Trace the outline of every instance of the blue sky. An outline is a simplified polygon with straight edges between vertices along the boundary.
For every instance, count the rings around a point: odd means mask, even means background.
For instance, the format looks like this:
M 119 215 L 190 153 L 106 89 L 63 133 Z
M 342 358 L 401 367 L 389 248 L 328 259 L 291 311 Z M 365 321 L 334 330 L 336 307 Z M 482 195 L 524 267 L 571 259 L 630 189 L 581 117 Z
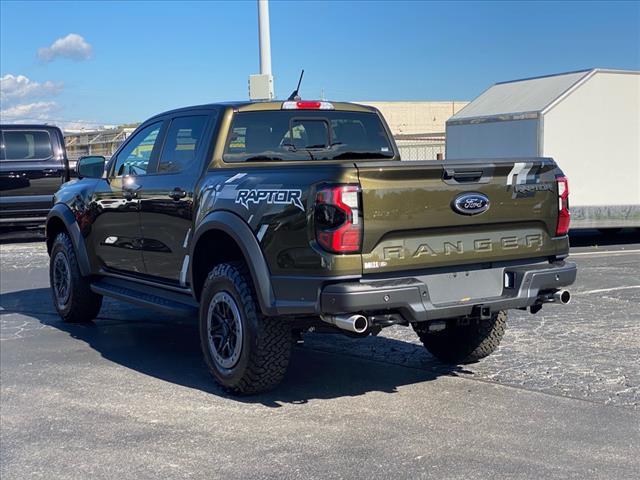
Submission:
M 286 97 L 294 87 L 301 67 L 305 69 L 302 97 L 318 99 L 322 88 L 328 98 L 338 100 L 470 100 L 494 82 L 593 67 L 640 69 L 640 2 L 370 2 L 308 1 L 284 2 L 270 1 L 273 68 L 277 97 Z M 0 67 L 3 121 L 46 120 L 69 124 L 112 124 L 139 121 L 166 109 L 200 103 L 247 98 L 247 77 L 259 70 L 257 39 L 257 9 L 255 0 L 228 2 L 34 2 L 0 1 Z

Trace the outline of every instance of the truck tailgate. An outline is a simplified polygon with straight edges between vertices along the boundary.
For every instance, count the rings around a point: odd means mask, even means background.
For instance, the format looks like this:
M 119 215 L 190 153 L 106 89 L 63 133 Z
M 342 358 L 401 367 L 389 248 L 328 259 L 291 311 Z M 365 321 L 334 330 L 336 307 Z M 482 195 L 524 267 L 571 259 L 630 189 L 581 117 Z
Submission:
M 484 160 L 405 162 L 356 162 L 362 193 L 364 229 L 362 254 L 363 273 L 367 274 L 541 257 L 549 257 L 564 253 L 567 245 L 566 238 L 554 238 L 558 212 L 557 186 L 555 178 L 560 172 L 552 159 L 537 158 L 524 160 Z M 490 207 L 480 214 L 467 214 L 456 210 L 454 203 L 465 193 L 485 195 Z

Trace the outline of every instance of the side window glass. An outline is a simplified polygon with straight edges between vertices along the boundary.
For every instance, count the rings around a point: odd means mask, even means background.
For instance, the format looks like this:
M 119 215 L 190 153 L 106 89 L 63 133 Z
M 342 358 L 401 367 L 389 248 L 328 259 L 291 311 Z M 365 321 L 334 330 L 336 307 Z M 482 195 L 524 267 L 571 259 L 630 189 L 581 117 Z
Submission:
M 171 123 L 167 133 L 166 138 L 158 166 L 158 173 L 176 173 L 187 170 L 193 166 L 196 160 L 196 155 L 200 146 L 207 121 L 207 116 L 192 116 L 175 118 Z
M 134 136 L 134 137 L 118 155 L 113 171 L 113 175 L 117 177 L 129 175 L 137 176 L 146 174 L 148 168 L 151 155 L 155 146 L 162 126 L 162 122 L 157 122 L 147 127 Z

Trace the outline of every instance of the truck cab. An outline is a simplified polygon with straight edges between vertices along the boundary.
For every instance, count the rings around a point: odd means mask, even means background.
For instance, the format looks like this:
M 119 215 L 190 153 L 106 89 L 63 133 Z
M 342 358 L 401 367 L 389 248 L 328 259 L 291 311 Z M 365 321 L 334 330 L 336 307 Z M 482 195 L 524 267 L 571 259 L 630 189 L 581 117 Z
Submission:
M 69 166 L 62 132 L 58 127 L 47 125 L 0 125 L 0 226 L 5 227 L 21 225 L 43 225 L 53 202 L 53 196 L 63 183 L 69 180 Z

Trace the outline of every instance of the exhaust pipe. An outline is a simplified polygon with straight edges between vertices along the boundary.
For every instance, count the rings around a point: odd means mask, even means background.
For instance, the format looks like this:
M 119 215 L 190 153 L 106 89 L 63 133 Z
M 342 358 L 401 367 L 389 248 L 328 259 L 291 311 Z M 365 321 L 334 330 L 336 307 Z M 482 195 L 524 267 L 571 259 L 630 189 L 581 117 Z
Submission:
M 356 333 L 363 333 L 367 331 L 369 327 L 369 322 L 367 317 L 359 314 L 351 314 L 353 315 L 325 316 L 321 317 L 324 322 L 331 324 L 341 329 Z
M 546 293 L 538 296 L 536 304 L 530 306 L 531 313 L 537 313 L 541 309 L 543 304 L 553 303 L 557 303 L 563 305 L 569 304 L 571 300 L 571 295 L 569 291 L 564 289 L 560 289 L 552 293 Z
M 567 290 L 562 289 L 555 292 L 552 297 L 554 302 L 559 303 L 565 305 L 570 303 L 571 299 L 571 295 L 569 291 Z

